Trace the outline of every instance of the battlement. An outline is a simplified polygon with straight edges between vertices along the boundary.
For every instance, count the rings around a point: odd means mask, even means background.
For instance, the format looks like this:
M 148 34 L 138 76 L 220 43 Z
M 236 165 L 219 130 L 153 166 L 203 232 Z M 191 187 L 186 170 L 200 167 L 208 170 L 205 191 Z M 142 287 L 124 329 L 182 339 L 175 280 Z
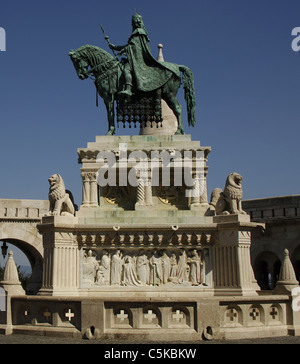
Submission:
M 0 219 L 18 219 L 22 218 L 31 219 L 41 219 L 49 210 L 49 201 L 47 200 L 11 199 L 0 199 Z
M 243 201 L 243 207 L 246 212 L 250 215 L 252 221 L 260 222 L 261 221 L 270 221 L 279 219 L 283 219 L 300 218 L 300 195 L 290 195 L 292 196 L 287 196 L 267 198 L 248 200 Z

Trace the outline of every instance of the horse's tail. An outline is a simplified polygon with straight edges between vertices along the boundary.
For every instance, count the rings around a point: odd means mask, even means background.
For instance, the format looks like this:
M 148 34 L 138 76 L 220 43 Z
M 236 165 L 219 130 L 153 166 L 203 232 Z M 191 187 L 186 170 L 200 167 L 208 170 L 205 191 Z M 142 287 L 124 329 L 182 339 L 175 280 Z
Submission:
M 195 98 L 194 77 L 193 73 L 188 67 L 181 65 L 180 64 L 179 69 L 182 73 L 182 77 L 184 90 L 184 95 L 187 105 L 188 118 L 188 122 L 189 126 L 195 126 L 196 122 L 196 109 Z

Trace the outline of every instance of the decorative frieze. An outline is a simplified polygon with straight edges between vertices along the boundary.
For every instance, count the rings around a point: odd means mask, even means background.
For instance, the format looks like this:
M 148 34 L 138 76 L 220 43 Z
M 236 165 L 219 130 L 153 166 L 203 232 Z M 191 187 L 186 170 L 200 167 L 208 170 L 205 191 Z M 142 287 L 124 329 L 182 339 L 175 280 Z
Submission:
M 207 286 L 206 270 L 209 265 L 209 248 L 201 249 L 166 249 L 160 250 L 155 248 L 151 249 L 99 249 L 95 248 L 93 249 L 83 249 L 80 256 L 81 266 L 81 282 L 83 287 L 90 286 L 96 287 L 107 286 L 124 286 L 139 287 L 168 285 L 203 286 Z
M 182 231 L 182 229 L 178 230 L 178 226 L 173 225 L 172 229 L 162 231 L 157 228 L 157 231 L 149 230 L 142 230 L 132 231 L 124 229 L 120 230 L 120 227 L 116 226 L 108 231 L 106 231 L 91 233 L 77 232 L 77 242 L 84 248 L 88 248 L 92 246 L 96 247 L 111 248 L 126 248 L 130 247 L 139 248 L 139 247 L 146 248 L 179 248 L 183 247 L 192 248 L 203 248 L 204 245 L 211 245 L 217 242 L 217 233 L 211 232 L 213 233 L 200 232 L 189 230 Z

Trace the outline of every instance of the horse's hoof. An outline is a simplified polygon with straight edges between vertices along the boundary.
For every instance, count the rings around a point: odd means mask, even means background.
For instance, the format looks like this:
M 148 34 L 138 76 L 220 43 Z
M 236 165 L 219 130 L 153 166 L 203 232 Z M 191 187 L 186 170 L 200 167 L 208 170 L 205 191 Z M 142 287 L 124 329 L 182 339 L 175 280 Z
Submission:
M 176 135 L 184 135 L 185 134 L 183 130 L 182 129 L 178 129 L 175 134 Z

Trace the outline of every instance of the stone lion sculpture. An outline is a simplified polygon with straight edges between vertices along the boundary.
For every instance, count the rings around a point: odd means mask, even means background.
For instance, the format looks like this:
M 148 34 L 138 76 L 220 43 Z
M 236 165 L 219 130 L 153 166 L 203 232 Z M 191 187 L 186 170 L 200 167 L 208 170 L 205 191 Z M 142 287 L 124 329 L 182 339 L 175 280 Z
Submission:
M 230 174 L 227 178 L 224 191 L 218 187 L 212 192 L 210 205 L 215 209 L 216 215 L 243 214 L 248 214 L 242 210 L 242 199 L 243 195 L 242 186 L 242 176 L 235 172 Z
M 48 216 L 67 216 L 71 215 L 74 216 L 75 212 L 75 208 L 70 196 L 66 191 L 64 182 L 62 178 L 59 174 L 53 174 L 48 180 L 50 185 L 49 192 L 50 212 L 49 210 Z

